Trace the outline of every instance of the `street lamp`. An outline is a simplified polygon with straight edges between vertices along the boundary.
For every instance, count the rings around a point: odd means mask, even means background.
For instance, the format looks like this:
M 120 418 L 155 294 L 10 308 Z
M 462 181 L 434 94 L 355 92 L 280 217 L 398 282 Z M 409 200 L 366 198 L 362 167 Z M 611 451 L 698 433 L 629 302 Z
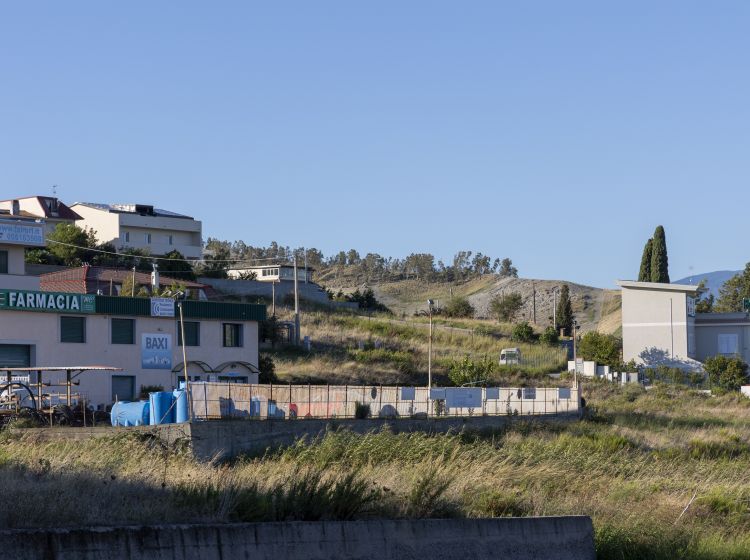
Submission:
M 431 360 L 432 350 L 433 328 L 432 321 L 433 303 L 433 299 L 428 299 L 427 302 L 428 306 L 429 322 L 429 333 L 428 356 L 428 394 L 431 389 L 431 382 L 432 378 L 431 373 Z
M 578 383 L 577 382 L 577 348 L 576 344 L 577 340 L 577 333 L 580 328 L 580 326 L 574 318 L 572 327 L 573 343 L 574 363 L 575 367 L 574 368 L 574 382 Z

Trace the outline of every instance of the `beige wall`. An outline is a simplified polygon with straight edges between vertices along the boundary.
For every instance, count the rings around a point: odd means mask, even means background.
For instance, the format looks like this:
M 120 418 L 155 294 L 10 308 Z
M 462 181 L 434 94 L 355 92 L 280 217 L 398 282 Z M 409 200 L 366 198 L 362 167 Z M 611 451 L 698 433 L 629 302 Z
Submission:
M 175 249 L 188 258 L 200 258 L 202 253 L 202 223 L 196 220 L 158 216 L 144 216 L 137 214 L 109 212 L 82 205 L 75 205 L 71 208 L 84 218 L 76 223 L 81 227 L 93 228 L 97 233 L 97 239 L 101 242 L 112 242 L 117 248 L 122 247 L 144 249 L 155 255 L 163 255 Z M 145 241 L 145 233 L 151 233 L 151 244 Z M 168 237 L 171 233 L 173 237 L 173 244 L 169 246 Z M 130 242 L 125 241 L 125 232 L 130 233 Z
M 0 250 L 8 252 L 8 275 L 25 275 L 25 247 L 14 244 L 0 244 Z
M 718 325 L 709 324 L 696 326 L 697 338 L 697 359 L 704 361 L 708 358 L 719 355 L 720 351 L 719 344 L 719 335 L 736 335 L 738 344 L 737 349 L 739 354 L 745 362 L 750 362 L 750 328 L 748 325 L 736 324 L 730 324 Z
M 121 367 L 124 371 L 114 375 L 135 375 L 136 392 L 142 385 L 160 385 L 169 390 L 175 385 L 176 375 L 169 370 L 155 370 L 141 369 L 141 333 L 167 333 L 172 335 L 172 358 L 174 367 L 182 363 L 182 347 L 177 346 L 176 322 L 173 318 L 123 317 L 135 319 L 135 345 L 111 344 L 111 316 L 95 314 L 86 315 L 86 343 L 60 343 L 60 314 L 54 313 L 11 311 L 0 311 L 0 344 L 32 344 L 32 366 L 100 365 Z M 202 361 L 214 368 L 225 362 L 243 361 L 258 366 L 258 322 L 243 322 L 243 348 L 222 348 L 222 323 L 233 321 L 211 320 L 200 320 L 200 347 L 186 347 L 188 361 Z M 80 376 L 81 383 L 77 390 L 83 392 L 92 404 L 111 404 L 111 373 L 88 372 Z M 201 369 L 191 365 L 188 370 L 189 375 L 205 375 Z M 232 371 L 244 371 L 240 366 Z M 64 391 L 62 387 L 50 389 Z
M 694 332 L 694 318 L 687 315 L 688 294 L 683 291 L 658 289 L 640 289 L 623 287 L 622 294 L 623 348 L 623 358 L 625 362 L 632 360 L 649 365 L 657 365 L 653 362 L 690 362 L 696 355 Z

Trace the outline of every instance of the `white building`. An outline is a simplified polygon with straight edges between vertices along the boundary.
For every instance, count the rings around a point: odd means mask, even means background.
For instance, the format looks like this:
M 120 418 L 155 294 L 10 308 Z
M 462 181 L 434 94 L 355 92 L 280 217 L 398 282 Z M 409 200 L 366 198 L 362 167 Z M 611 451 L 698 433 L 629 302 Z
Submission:
M 257 281 L 269 282 L 286 281 L 294 281 L 294 266 L 286 264 L 276 265 L 269 265 L 242 267 L 238 267 L 227 271 L 229 277 L 236 279 L 241 278 L 249 274 L 254 273 Z M 297 269 L 298 282 L 312 282 L 313 269 L 309 267 L 306 269 L 300 266 Z
M 39 276 L 26 276 L 25 257 L 25 248 L 44 248 L 45 241 L 44 223 L 35 220 L 25 219 L 16 216 L 12 217 L 3 213 L 0 217 L 0 288 L 39 289 Z
M 172 300 L 151 303 L 151 299 L 2 289 L 0 293 L 0 375 L 3 367 L 83 366 L 92 365 L 119 367 L 123 372 L 88 372 L 79 377 L 80 385 L 73 389 L 93 405 L 107 405 L 116 400 L 131 400 L 137 397 L 142 386 L 160 386 L 166 389 L 174 388 L 184 375 L 182 337 Z M 259 305 L 193 301 L 183 301 L 188 376 L 194 381 L 205 380 L 222 372 L 258 372 L 258 325 L 265 317 L 265 306 Z M 43 379 L 55 378 L 58 383 L 64 379 L 64 373 L 57 376 L 48 373 Z M 50 391 L 65 392 L 63 387 L 49 387 Z
M 45 231 L 45 236 L 50 234 L 56 227 L 59 224 L 63 223 L 72 224 L 81 219 L 79 215 L 58 199 L 50 196 L 32 196 L 0 201 L 0 213 L 6 213 L 12 216 L 24 218 L 39 219 L 44 221 Z
M 695 306 L 699 286 L 629 281 L 617 281 L 622 289 L 622 315 L 623 359 L 626 363 L 631 360 L 648 367 L 662 365 L 698 371 L 706 359 L 717 355 L 738 356 L 750 362 L 750 316 L 746 313 L 696 313 Z
M 202 223 L 192 217 L 140 204 L 103 204 L 80 202 L 72 205 L 71 209 L 82 217 L 75 222 L 78 226 L 95 230 L 97 239 L 101 243 L 111 242 L 116 248 L 132 248 L 144 250 L 153 255 L 163 255 L 176 250 L 189 259 L 199 259 L 202 255 Z

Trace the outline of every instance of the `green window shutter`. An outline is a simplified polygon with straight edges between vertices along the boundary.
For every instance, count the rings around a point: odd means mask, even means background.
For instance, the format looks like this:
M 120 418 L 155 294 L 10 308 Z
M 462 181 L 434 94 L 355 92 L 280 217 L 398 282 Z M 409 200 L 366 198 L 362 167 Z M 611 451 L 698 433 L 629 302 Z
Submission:
M 0 274 L 7 274 L 8 272 L 8 251 L 0 251 Z
M 189 321 L 185 321 L 184 326 L 186 346 L 200 346 L 200 322 Z M 182 330 L 179 322 L 177 322 L 178 346 L 182 346 Z
M 60 316 L 60 341 L 64 343 L 86 343 L 86 338 L 85 325 L 86 327 L 85 317 L 80 317 Z
M 113 318 L 111 320 L 111 344 L 135 344 L 135 320 L 131 319 Z

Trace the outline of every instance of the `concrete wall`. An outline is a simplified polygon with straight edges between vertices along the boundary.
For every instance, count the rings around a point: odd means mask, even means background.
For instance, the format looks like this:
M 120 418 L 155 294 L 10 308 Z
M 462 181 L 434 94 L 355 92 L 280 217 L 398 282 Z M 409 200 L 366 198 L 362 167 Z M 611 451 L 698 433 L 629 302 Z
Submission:
M 736 335 L 738 344 L 737 349 L 739 354 L 746 362 L 750 361 L 750 326 L 736 322 L 738 323 L 718 324 L 702 324 L 696 325 L 697 339 L 697 358 L 703 361 L 706 359 L 720 354 L 719 341 L 719 335 Z
M 144 385 L 159 385 L 169 390 L 176 384 L 176 375 L 169 369 L 142 369 L 141 364 L 141 334 L 146 333 L 165 333 L 172 335 L 172 361 L 173 367 L 183 363 L 182 348 L 177 345 L 177 321 L 173 318 L 137 317 L 123 317 L 135 320 L 135 344 L 111 344 L 111 315 L 85 314 L 86 320 L 86 343 L 60 343 L 60 314 L 56 313 L 13 311 L 0 311 L 0 344 L 22 344 L 32 346 L 32 366 L 104 365 L 123 368 L 124 372 L 115 372 L 114 375 L 134 375 L 136 392 Z M 226 348 L 222 346 L 222 323 L 231 321 L 200 319 L 200 346 L 190 346 L 186 348 L 188 362 L 201 361 L 214 368 L 226 362 L 243 361 L 258 366 L 258 322 L 243 322 L 243 346 L 238 348 Z M 102 372 L 87 372 L 79 376 L 80 384 L 73 392 L 81 392 L 92 405 L 112 403 L 112 373 Z M 191 365 L 188 370 L 189 375 L 206 380 L 204 371 L 195 365 Z M 44 379 L 64 380 L 64 374 L 54 374 L 46 373 Z M 51 387 L 50 392 L 64 391 L 63 387 Z
M 202 277 L 197 282 L 209 285 L 223 293 L 241 296 L 251 296 L 264 297 L 270 300 L 273 292 L 271 283 L 259 281 L 218 279 Z M 318 284 L 298 281 L 299 297 L 304 300 L 328 304 L 332 303 Z M 294 281 L 282 281 L 275 285 L 276 302 L 277 306 L 281 304 L 285 295 L 294 293 Z
M 249 558 L 253 560 L 399 560 L 404 559 L 477 560 L 501 558 L 509 560 L 535 559 L 558 560 L 594 560 L 595 554 L 592 522 L 588 516 L 563 517 L 470 519 L 385 520 L 259 523 L 216 525 L 185 525 L 45 530 L 0 530 L 0 549 L 2 558 L 25 560 L 44 558 L 50 560 L 109 560 L 113 558 L 128 558 L 132 560 L 213 560 L 232 558 Z
M 396 433 L 422 432 L 433 433 L 459 432 L 464 429 L 477 430 L 502 428 L 510 423 L 518 421 L 520 417 L 506 416 L 476 416 L 470 417 L 413 418 L 385 419 L 378 418 L 329 420 L 321 419 L 287 420 L 220 420 L 192 423 L 190 429 L 194 456 L 200 460 L 227 459 L 242 453 L 261 454 L 271 448 L 291 445 L 300 439 L 312 439 L 330 430 L 345 429 L 362 434 L 387 428 Z M 577 414 L 537 417 L 522 416 L 524 422 L 539 422 L 550 423 L 574 421 L 578 418 Z

